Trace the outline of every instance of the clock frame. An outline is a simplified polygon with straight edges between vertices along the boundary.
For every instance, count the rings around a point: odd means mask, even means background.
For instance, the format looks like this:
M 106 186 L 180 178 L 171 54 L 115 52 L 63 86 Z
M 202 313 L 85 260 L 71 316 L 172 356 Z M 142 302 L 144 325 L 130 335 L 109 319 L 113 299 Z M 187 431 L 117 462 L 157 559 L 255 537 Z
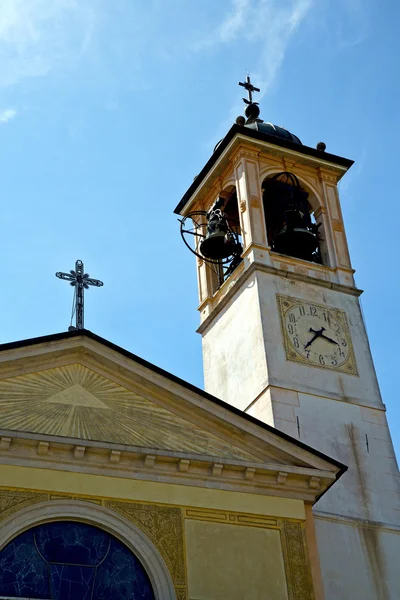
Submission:
M 358 376 L 358 373 L 350 331 L 346 314 L 343 310 L 297 298 L 276 294 L 286 357 L 287 360 L 310 366 Z

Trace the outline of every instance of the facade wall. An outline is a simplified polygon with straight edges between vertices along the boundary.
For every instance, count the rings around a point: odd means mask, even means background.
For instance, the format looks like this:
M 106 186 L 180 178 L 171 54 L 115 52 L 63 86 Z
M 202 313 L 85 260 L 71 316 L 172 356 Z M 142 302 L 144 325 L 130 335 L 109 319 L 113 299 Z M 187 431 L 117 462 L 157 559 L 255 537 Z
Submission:
M 400 596 L 400 580 L 398 568 L 398 561 L 400 546 L 400 530 L 388 530 L 383 527 L 370 525 L 366 522 L 357 524 L 353 522 L 339 522 L 333 519 L 321 519 L 317 516 L 315 520 L 320 551 L 320 557 L 326 600 L 344 600 L 360 598 L 364 600 L 397 600 Z M 341 548 L 340 554 L 336 548 Z
M 216 600 L 241 600 L 248 597 L 261 598 L 265 595 L 266 579 L 268 582 L 268 594 L 275 600 L 284 600 L 288 598 L 285 579 L 284 561 L 279 531 L 245 526 L 241 528 L 231 524 L 212 523 L 203 521 L 187 520 L 185 524 L 188 564 L 188 585 L 190 598 L 212 598 Z M 214 543 L 217 538 L 219 543 Z
M 10 540 L 10 530 L 17 536 L 20 521 L 27 528 L 25 513 L 41 508 L 41 520 L 60 518 L 60 504 L 68 508 L 66 516 L 71 517 L 71 509 L 78 520 L 95 520 L 100 527 L 104 518 L 104 526 L 112 533 L 113 515 L 129 526 L 135 531 L 139 530 L 160 555 L 171 577 L 177 600 L 247 600 L 264 600 L 266 592 L 278 600 L 311 600 L 315 598 L 306 539 L 305 508 L 302 501 L 190 487 L 129 480 L 53 470 L 1 465 L 0 470 L 0 549 Z

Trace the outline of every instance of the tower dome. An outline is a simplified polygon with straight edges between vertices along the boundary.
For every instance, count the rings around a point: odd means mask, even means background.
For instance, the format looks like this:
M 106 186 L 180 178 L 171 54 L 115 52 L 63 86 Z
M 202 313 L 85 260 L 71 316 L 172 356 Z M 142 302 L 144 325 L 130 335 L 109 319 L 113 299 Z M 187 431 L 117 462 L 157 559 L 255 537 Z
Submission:
M 297 144 L 303 145 L 302 144 L 301 140 L 295 135 L 290 132 L 286 129 L 268 122 L 265 122 L 257 119 L 257 120 L 250 122 L 245 123 L 244 127 L 259 131 L 266 134 L 275 136 Z

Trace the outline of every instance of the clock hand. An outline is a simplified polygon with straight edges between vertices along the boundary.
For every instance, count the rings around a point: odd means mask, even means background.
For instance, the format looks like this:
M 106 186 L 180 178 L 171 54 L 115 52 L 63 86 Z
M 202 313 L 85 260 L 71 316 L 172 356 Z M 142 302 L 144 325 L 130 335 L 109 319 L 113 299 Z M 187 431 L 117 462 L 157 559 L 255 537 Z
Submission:
M 314 336 L 304 347 L 304 349 L 307 349 L 314 341 L 314 340 L 319 336 L 315 335 Z
M 325 336 L 322 332 L 321 337 L 322 337 L 332 343 L 338 345 L 338 342 L 337 342 L 331 338 L 327 336 Z
M 304 349 L 307 349 L 315 340 L 316 339 L 321 336 L 325 328 L 322 327 L 321 330 L 316 331 L 312 328 L 310 327 L 309 331 L 313 333 L 314 333 L 314 335 L 312 339 L 304 346 Z

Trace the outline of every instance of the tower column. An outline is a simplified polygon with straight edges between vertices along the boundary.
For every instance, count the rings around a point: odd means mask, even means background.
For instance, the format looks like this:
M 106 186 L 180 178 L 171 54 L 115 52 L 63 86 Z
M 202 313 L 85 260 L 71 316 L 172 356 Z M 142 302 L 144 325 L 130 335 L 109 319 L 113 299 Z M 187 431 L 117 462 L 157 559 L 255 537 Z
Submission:
M 319 175 L 323 191 L 323 195 L 326 205 L 326 218 L 328 226 L 324 227 L 323 235 L 326 236 L 329 252 L 331 256 L 332 266 L 338 268 L 338 274 L 339 282 L 345 285 L 354 284 L 352 275 L 353 271 L 351 264 L 349 251 L 345 233 L 343 219 L 337 188 L 337 178 L 326 170 L 319 168 Z
M 235 174 L 236 187 L 239 207 L 240 221 L 243 243 L 244 256 L 246 256 L 252 245 L 260 246 L 266 249 L 268 245 L 266 236 L 266 232 L 261 195 L 258 151 L 250 150 L 241 148 L 234 156 L 232 160 Z

